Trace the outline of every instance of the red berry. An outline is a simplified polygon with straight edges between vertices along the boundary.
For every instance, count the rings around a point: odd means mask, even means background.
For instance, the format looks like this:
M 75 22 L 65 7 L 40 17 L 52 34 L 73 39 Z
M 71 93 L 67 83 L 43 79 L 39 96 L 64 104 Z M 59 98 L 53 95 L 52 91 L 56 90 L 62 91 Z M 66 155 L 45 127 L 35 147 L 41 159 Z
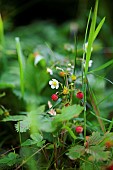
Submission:
M 105 145 L 106 147 L 107 148 L 111 148 L 113 145 L 113 143 L 110 141 L 106 141 Z
M 56 94 L 52 94 L 51 98 L 53 101 L 57 101 L 58 99 L 58 95 Z
M 80 93 L 79 91 L 76 95 L 77 98 L 82 99 L 83 99 L 84 94 L 80 91 Z
M 113 170 L 113 165 L 111 165 L 106 169 L 110 170 Z
M 76 133 L 78 133 L 78 134 L 83 132 L 83 127 L 81 126 L 77 126 L 75 129 Z

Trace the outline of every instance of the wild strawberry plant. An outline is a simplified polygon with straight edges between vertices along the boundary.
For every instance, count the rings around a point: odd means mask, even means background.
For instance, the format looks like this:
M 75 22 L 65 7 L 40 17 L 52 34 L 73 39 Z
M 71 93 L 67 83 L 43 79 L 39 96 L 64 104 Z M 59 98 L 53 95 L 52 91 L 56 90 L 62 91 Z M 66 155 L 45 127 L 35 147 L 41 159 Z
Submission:
M 104 169 L 102 170 L 112 169 L 113 165 L 113 138 L 112 127 L 113 121 L 101 116 L 96 97 L 92 87 L 90 84 L 90 75 L 107 67 L 113 64 L 113 59 L 93 70 L 90 68 L 94 62 L 91 59 L 94 48 L 93 47 L 93 43 L 97 36 L 106 18 L 103 18 L 97 26 L 97 20 L 98 0 L 96 0 L 95 7 L 93 13 L 90 11 L 86 28 L 85 38 L 82 49 L 82 57 L 78 55 L 77 42 L 75 40 L 75 46 L 64 45 L 65 54 L 72 57 L 72 58 L 67 57 L 57 58 L 55 53 L 49 48 L 45 54 L 46 58 L 43 55 L 44 47 L 41 52 L 37 51 L 32 52 L 26 59 L 23 55 L 20 40 L 17 36 L 15 39 L 16 45 L 16 55 L 18 58 L 18 62 L 16 61 L 8 69 L 11 71 L 6 70 L 6 74 L 11 75 L 9 82 L 7 75 L 7 80 L 4 84 L 5 73 L 2 74 L 1 83 L 0 82 L 1 88 L 5 89 L 7 87 L 12 89 L 13 95 L 15 94 L 20 100 L 20 109 L 18 109 L 18 114 L 10 114 L 10 110 L 7 110 L 2 104 L 1 107 L 0 114 L 2 123 L 13 122 L 13 126 L 15 129 L 19 138 L 19 142 L 16 142 L 17 146 L 12 148 L 2 153 L 0 160 L 0 169 L 15 169 L 17 170 L 22 168 L 27 169 L 39 170 L 44 169 L 46 170 L 51 169 L 84 169 L 91 170 Z M 2 19 L 0 17 L 0 39 L 3 50 L 2 51 L 3 55 L 5 53 L 3 27 Z M 6 95 L 3 89 L 0 98 L 2 99 Z M 16 105 L 18 108 L 18 99 Z M 52 55 L 51 60 L 50 59 L 50 54 Z M 3 64 L 5 61 L 3 58 Z

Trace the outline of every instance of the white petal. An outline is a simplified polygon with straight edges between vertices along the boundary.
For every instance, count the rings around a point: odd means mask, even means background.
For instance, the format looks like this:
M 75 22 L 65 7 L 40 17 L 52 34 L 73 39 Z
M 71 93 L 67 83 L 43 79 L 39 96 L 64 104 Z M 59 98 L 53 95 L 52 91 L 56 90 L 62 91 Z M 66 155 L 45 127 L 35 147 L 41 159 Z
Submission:
M 56 79 L 52 79 L 53 81 L 58 82 Z
M 58 67 L 55 68 L 58 70 L 64 71 L 62 68 Z
M 59 83 L 56 87 L 57 90 L 59 87 Z
M 53 71 L 49 68 L 47 68 L 47 72 L 51 75 L 53 75 Z
M 55 89 L 55 86 L 53 85 L 50 86 L 52 87 L 50 88 Z
M 52 82 L 50 79 L 49 84 L 50 85 L 52 85 L 53 80 Z
M 93 60 L 90 60 L 89 63 L 89 67 L 91 67 L 93 62 Z
M 52 70 L 49 72 L 51 74 L 49 75 L 53 75 L 53 71 Z

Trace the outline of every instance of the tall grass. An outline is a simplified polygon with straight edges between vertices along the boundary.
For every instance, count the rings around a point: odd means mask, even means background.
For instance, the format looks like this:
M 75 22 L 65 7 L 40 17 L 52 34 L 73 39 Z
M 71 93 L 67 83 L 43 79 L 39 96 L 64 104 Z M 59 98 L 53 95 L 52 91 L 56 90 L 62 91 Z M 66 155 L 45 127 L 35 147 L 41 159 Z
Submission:
M 86 60 L 85 69 L 84 74 L 83 72 L 84 77 L 83 85 L 84 89 L 83 87 L 84 95 L 84 139 L 86 139 L 86 119 L 87 121 L 86 116 L 86 106 L 87 100 L 86 98 L 87 84 L 88 79 L 87 78 L 89 64 L 90 58 L 91 60 L 92 49 L 93 43 L 99 32 L 105 20 L 105 17 L 103 18 L 97 27 L 96 29 L 96 26 L 97 18 L 98 4 L 98 0 L 96 0 L 94 9 L 93 14 L 91 19 L 91 16 L 91 9 L 90 11 L 88 20 L 86 30 L 84 43 L 84 47 L 87 39 L 88 28 L 89 30 L 88 41 L 88 45 L 86 53 L 84 51 L 83 56 L 83 63 L 85 59 Z M 100 116 L 99 111 L 96 106 L 95 101 L 94 103 L 94 99 L 93 98 L 93 103 L 92 103 L 95 110 L 95 114 L 97 114 L 97 116 Z M 101 128 L 104 133 L 105 131 L 105 129 L 104 124 L 102 120 L 98 118 L 99 123 Z M 91 20 L 91 24 L 89 29 L 89 25 L 90 19 Z M 81 70 L 83 71 L 83 69 Z
M 24 59 L 21 49 L 20 41 L 19 37 L 16 37 L 15 39 L 16 43 L 16 47 L 17 51 L 18 59 L 20 70 L 20 79 L 21 93 L 22 97 L 24 97 L 24 65 L 25 67 Z

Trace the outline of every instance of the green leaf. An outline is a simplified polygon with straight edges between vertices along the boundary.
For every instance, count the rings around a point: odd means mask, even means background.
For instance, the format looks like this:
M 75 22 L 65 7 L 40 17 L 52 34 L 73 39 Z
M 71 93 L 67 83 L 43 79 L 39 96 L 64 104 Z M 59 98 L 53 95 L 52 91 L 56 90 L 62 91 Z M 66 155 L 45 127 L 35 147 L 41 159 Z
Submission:
M 90 10 L 87 23 L 85 34 L 84 44 L 85 44 L 87 36 L 89 26 L 89 22 L 91 18 L 92 9 L 90 9 Z
M 77 106 L 76 104 L 71 106 L 65 107 L 63 108 L 61 112 L 61 114 L 55 116 L 54 121 L 53 119 L 53 123 L 55 123 L 69 120 L 75 117 L 78 117 L 81 112 L 82 112 L 84 108 L 82 106 L 78 105 Z
M 7 122 L 5 121 L 20 121 L 25 119 L 27 117 L 23 115 L 16 115 L 14 116 L 8 116 L 1 121 Z
M 27 119 L 17 122 L 17 124 L 15 126 L 17 132 L 21 132 L 21 133 L 25 132 L 30 129 L 30 124 L 28 119 L 26 118 Z
M 34 133 L 38 131 L 36 130 L 41 130 L 47 132 L 53 132 L 55 129 L 54 125 L 52 123 L 53 119 L 50 117 L 44 117 L 45 113 L 44 114 L 45 106 L 44 104 L 43 106 L 41 106 L 36 110 L 32 111 L 29 113 L 28 114 L 28 120 L 29 118 L 31 132 Z
M 108 151 L 104 151 L 105 149 L 105 147 L 102 147 L 98 145 L 96 146 L 91 146 L 85 150 L 86 152 L 87 153 L 92 155 L 94 160 L 97 161 L 103 161 L 101 160 L 105 161 L 109 159 L 110 157 L 110 152 Z
M 36 143 L 38 147 L 42 147 L 45 142 L 45 140 L 43 140 L 43 138 L 41 134 L 39 133 L 34 133 L 29 136 L 36 142 Z
M 101 142 L 103 141 L 104 137 L 105 136 L 100 136 L 100 133 L 98 132 L 93 132 L 91 137 L 88 138 L 88 143 L 89 147 L 91 145 L 97 145 Z
M 2 18 L 0 13 L 0 45 L 3 45 L 4 41 L 4 30 Z
M 43 138 L 41 134 L 37 133 L 34 133 L 29 136 L 35 141 L 38 142 L 42 141 Z
M 14 88 L 16 86 L 12 83 L 2 82 L 0 82 L 0 89 L 7 88 Z
M 84 146 L 79 145 L 75 145 L 77 146 L 70 148 L 68 153 L 65 154 L 68 155 L 69 158 L 73 160 L 79 158 L 81 158 L 79 157 L 85 153 L 85 149 Z
M 45 132 L 52 132 L 56 130 L 56 126 L 54 124 L 52 119 L 50 118 L 42 118 L 40 123 L 39 126 L 40 126 L 39 129 Z
M 33 116 L 31 115 L 36 115 L 43 114 L 45 110 L 45 105 L 43 105 L 39 106 L 36 110 L 31 111 L 28 116 L 30 115 Z
M 81 167 L 82 170 L 97 170 L 98 168 L 96 165 L 90 162 L 87 161 L 83 163 Z
M 26 68 L 24 73 L 25 77 L 24 76 L 25 80 L 25 87 L 28 92 L 36 95 L 37 93 L 37 95 L 41 93 L 42 96 L 41 90 L 42 91 L 45 86 L 47 85 L 50 78 L 48 73 L 46 72 L 46 68 L 42 69 L 43 68 L 37 67 L 35 66 L 30 63 L 27 63 Z
M 38 142 L 30 139 L 27 139 L 26 141 L 21 144 L 21 146 L 26 146 L 33 145 L 37 143 Z
M 27 146 L 37 144 L 38 147 L 42 147 L 45 142 L 46 141 L 42 141 L 43 139 L 43 137 L 38 133 L 34 133 L 29 136 L 33 139 L 27 139 L 23 144 L 22 142 L 22 146 Z
M 105 21 L 105 17 L 104 17 L 99 24 L 96 29 L 94 33 L 94 39 L 93 42 L 95 40 L 99 32 Z
M 15 164 L 17 160 L 18 154 L 16 154 L 12 152 L 11 152 L 3 158 L 0 159 L 0 164 L 8 164 L 6 165 L 11 166 Z

